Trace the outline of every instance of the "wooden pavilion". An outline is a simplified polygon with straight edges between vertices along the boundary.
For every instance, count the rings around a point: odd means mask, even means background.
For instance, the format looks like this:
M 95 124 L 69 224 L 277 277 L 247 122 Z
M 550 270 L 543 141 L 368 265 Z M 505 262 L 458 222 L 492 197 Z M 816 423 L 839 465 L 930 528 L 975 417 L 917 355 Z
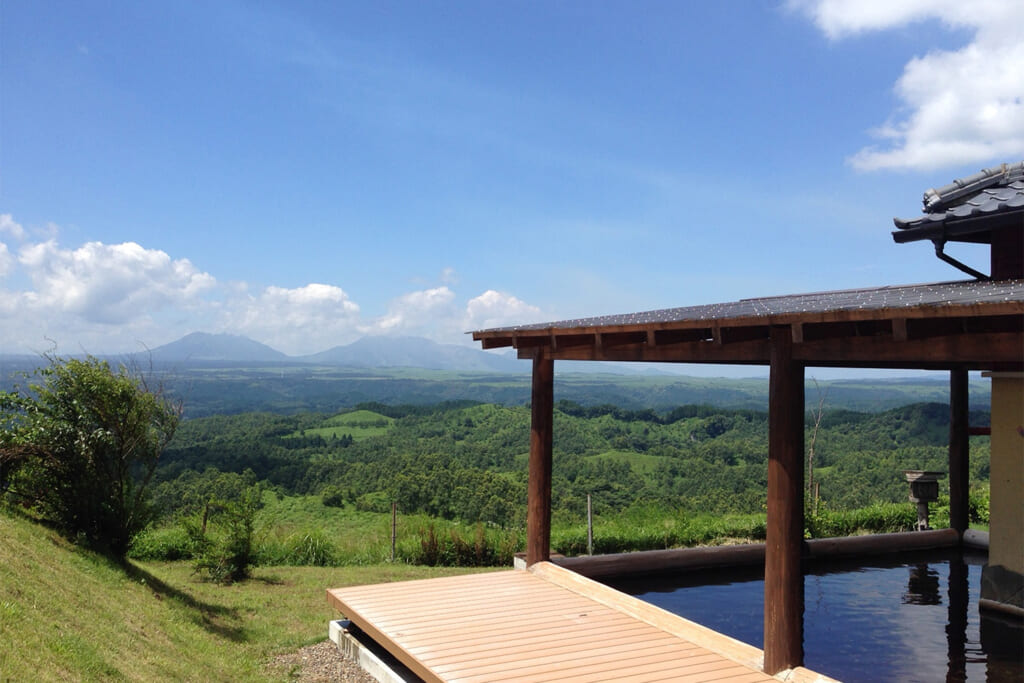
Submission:
M 1021 579 L 1024 574 L 1024 329 L 1024 161 L 987 170 L 925 194 L 925 214 L 915 220 L 896 220 L 895 242 L 932 241 L 939 257 L 971 275 L 970 280 L 746 299 L 735 302 L 474 331 L 473 336 L 486 349 L 513 347 L 521 358 L 533 361 L 532 408 L 529 467 L 527 566 L 549 560 L 550 535 L 554 362 L 577 360 L 767 365 L 770 369 L 767 535 L 765 554 L 764 671 L 771 674 L 802 665 L 803 586 L 801 564 L 804 521 L 804 384 L 806 367 L 891 368 L 949 371 L 951 414 L 949 472 L 951 526 L 961 534 L 968 528 L 968 371 L 985 371 L 992 379 L 992 483 L 990 559 L 982 595 L 992 607 L 1023 614 Z M 991 244 L 988 276 L 944 253 L 946 243 L 958 241 Z

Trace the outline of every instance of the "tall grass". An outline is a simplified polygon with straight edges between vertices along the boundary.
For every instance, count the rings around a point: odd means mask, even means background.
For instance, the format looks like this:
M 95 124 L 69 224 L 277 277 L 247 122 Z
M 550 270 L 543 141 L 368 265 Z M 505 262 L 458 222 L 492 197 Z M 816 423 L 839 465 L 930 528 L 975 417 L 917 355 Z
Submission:
M 325 507 L 318 497 L 277 497 L 268 493 L 258 521 L 255 555 L 258 566 L 361 566 L 389 562 L 433 566 L 510 566 L 515 553 L 525 549 L 525 529 L 502 529 L 481 524 L 467 524 L 418 515 L 398 515 L 395 552 L 392 559 L 390 514 L 367 512 L 352 508 Z M 639 504 L 617 514 L 599 515 L 594 518 L 594 552 L 599 554 L 764 541 L 766 530 L 765 514 L 706 515 Z M 911 530 L 917 520 L 914 505 L 883 503 L 845 512 L 820 508 L 816 514 L 807 511 L 805 536 L 812 538 Z M 129 555 L 136 560 L 188 560 L 193 554 L 187 534 L 175 524 L 149 530 L 139 536 Z M 587 524 L 555 518 L 552 528 L 552 551 L 570 556 L 587 553 Z M 948 501 L 941 501 L 932 507 L 931 524 L 935 529 L 948 525 Z M 984 509 L 984 502 L 979 498 L 974 509 Z

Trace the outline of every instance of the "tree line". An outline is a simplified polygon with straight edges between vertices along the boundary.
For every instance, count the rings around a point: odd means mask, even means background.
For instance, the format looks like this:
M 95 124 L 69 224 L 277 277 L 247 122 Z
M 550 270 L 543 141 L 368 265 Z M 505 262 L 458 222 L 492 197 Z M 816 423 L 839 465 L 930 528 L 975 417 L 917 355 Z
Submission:
M 530 408 L 463 401 L 423 405 L 362 404 L 352 408 L 380 416 L 358 416 L 379 429 L 359 438 L 323 438 L 314 430 L 345 423 L 338 415 L 304 412 L 287 415 L 256 412 L 182 420 L 182 406 L 132 368 L 112 367 L 101 359 L 54 359 L 11 391 L 0 392 L 0 492 L 6 505 L 26 510 L 89 545 L 123 556 L 139 531 L 157 519 L 181 521 L 202 568 L 214 577 L 241 578 L 251 562 L 253 521 L 265 490 L 282 495 L 318 495 L 325 505 L 384 513 L 396 501 L 403 511 L 505 529 L 520 529 L 525 521 Z M 606 405 L 588 406 L 563 399 L 555 405 L 553 499 L 556 520 L 570 523 L 584 518 L 588 495 L 601 514 L 625 514 L 632 510 L 667 510 L 694 515 L 752 514 L 764 512 L 768 439 L 767 412 L 686 404 L 659 411 Z M 907 500 L 902 469 L 946 469 L 949 410 L 943 403 L 918 403 L 876 413 L 827 409 L 805 416 L 808 435 L 813 434 L 815 479 L 822 509 L 836 511 Z M 988 481 L 988 439 L 972 439 L 970 469 L 972 483 Z M 987 424 L 987 413 L 975 412 L 971 424 Z

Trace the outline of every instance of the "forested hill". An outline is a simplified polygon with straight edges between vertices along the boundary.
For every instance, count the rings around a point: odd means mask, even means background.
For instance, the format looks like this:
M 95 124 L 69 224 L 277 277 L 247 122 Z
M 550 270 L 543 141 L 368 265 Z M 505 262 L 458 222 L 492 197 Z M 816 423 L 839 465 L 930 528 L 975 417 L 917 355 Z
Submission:
M 306 411 L 333 413 L 366 402 L 427 405 L 444 401 L 463 400 L 506 405 L 526 405 L 530 397 L 530 372 L 516 373 L 461 372 L 407 368 L 358 368 L 289 363 L 229 363 L 222 361 L 195 361 L 186 364 L 142 366 L 142 370 L 165 384 L 172 393 L 184 401 L 187 417 L 259 411 L 290 413 Z M 764 378 L 747 379 L 694 377 L 667 375 L 627 375 L 560 372 L 556 363 L 555 397 L 589 406 L 612 404 L 630 410 L 647 409 L 666 411 L 680 405 L 707 404 L 725 408 L 763 410 L 767 407 L 768 380 Z M 829 408 L 876 412 L 918 402 L 948 402 L 948 376 L 942 372 L 901 379 L 857 379 L 814 382 L 814 368 L 807 369 L 807 406 L 817 406 L 822 397 Z M 17 372 L 31 371 L 39 362 L 39 357 L 0 357 L 0 389 L 9 388 L 17 379 Z M 988 381 L 972 375 L 970 390 L 971 407 L 987 410 L 990 401 Z
M 283 493 L 321 495 L 326 504 L 349 505 L 371 511 L 386 511 L 395 500 L 405 512 L 421 512 L 442 518 L 507 525 L 519 524 L 525 507 L 526 457 L 529 440 L 529 408 L 458 404 L 398 407 L 379 404 L 332 416 L 310 413 L 287 415 L 256 413 L 191 420 L 182 425 L 159 470 L 161 498 L 173 503 L 205 468 L 251 473 Z M 767 457 L 767 414 L 761 411 L 686 405 L 664 412 L 588 406 L 562 400 L 556 405 L 554 437 L 554 505 L 557 515 L 581 516 L 587 494 L 593 494 L 595 505 L 606 513 L 649 504 L 661 509 L 708 513 L 763 512 Z M 876 502 L 906 502 L 907 491 L 903 469 L 946 470 L 949 409 L 947 404 L 922 403 L 874 413 L 826 409 L 814 437 L 814 413 L 807 413 L 807 440 L 815 448 L 814 471 L 823 504 L 835 509 L 859 507 Z M 971 481 L 988 480 L 988 438 L 976 437 L 971 440 Z M 987 424 L 987 412 L 974 411 L 971 424 Z

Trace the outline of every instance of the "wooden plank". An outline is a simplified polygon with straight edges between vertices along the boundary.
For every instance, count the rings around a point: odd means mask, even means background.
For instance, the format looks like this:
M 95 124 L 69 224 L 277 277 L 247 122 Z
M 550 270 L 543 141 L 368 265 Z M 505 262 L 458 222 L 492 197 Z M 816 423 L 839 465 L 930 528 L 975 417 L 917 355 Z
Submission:
M 465 644 L 471 646 L 486 649 L 489 643 L 498 642 L 500 647 L 504 647 L 504 643 L 513 644 L 524 644 L 536 642 L 548 642 L 554 637 L 569 640 L 590 636 L 567 635 L 564 620 L 543 622 L 533 622 L 529 631 L 524 631 L 521 621 L 518 619 L 504 622 L 500 628 L 477 629 L 458 636 L 454 641 L 452 631 L 438 631 L 425 635 L 417 639 L 418 646 L 409 648 L 413 655 L 428 649 L 439 652 L 453 643 L 457 645 Z M 588 632 L 600 637 L 611 637 L 617 635 L 627 637 L 636 632 L 646 633 L 644 625 L 634 620 L 629 620 L 618 614 L 591 615 L 587 622 Z
M 608 643 L 613 643 L 630 651 L 639 651 L 641 647 L 650 643 L 650 628 L 638 628 L 622 633 L 613 630 L 600 633 L 574 633 L 566 638 L 564 630 L 557 639 L 547 638 L 489 638 L 479 641 L 466 640 L 459 643 L 459 647 L 430 650 L 433 656 L 442 657 L 449 667 L 471 662 L 485 661 L 489 663 L 522 661 L 522 652 L 545 656 L 557 651 L 579 652 L 596 643 L 603 647 Z M 522 633 L 522 625 L 518 624 L 518 631 Z
M 904 318 L 895 318 L 891 321 L 892 335 L 895 341 L 899 342 L 903 342 L 908 340 L 907 320 Z
M 576 649 L 565 647 L 543 653 L 518 651 L 510 653 L 496 661 L 475 660 L 463 666 L 456 666 L 447 664 L 437 667 L 438 672 L 443 678 L 457 670 L 458 674 L 452 680 L 470 681 L 475 680 L 503 680 L 504 676 L 497 675 L 514 670 L 516 677 L 556 671 L 567 678 L 571 676 L 576 662 L 586 662 L 588 667 L 596 667 L 611 664 L 618 666 L 633 659 L 644 659 L 676 654 L 678 650 L 677 643 L 666 640 L 661 642 L 650 642 L 640 647 L 628 648 L 610 643 L 594 642 L 590 646 Z
M 691 621 L 549 562 L 530 567 L 530 572 L 551 583 L 573 591 L 679 638 L 720 654 L 753 669 L 760 669 L 762 664 L 761 651 L 757 648 Z
M 748 683 L 773 681 L 759 669 L 758 650 L 546 562 L 533 564 L 529 572 L 513 571 L 329 590 L 330 601 L 358 626 L 426 681 L 576 681 L 649 681 L 668 680 L 694 683 L 714 680 Z M 464 586 L 475 598 L 466 600 L 459 587 Z M 698 643 L 679 634 L 693 634 Z M 388 593 L 391 586 L 400 600 Z
M 769 385 L 769 449 L 764 591 L 764 670 L 771 674 L 803 664 L 803 578 L 801 570 L 801 544 L 803 537 L 804 369 L 793 357 L 792 337 L 788 328 L 779 327 L 772 330 L 772 358 Z
M 527 527 L 527 566 L 548 560 L 550 556 L 553 420 L 553 359 L 538 354 L 533 361 L 530 450 L 529 459 Z

